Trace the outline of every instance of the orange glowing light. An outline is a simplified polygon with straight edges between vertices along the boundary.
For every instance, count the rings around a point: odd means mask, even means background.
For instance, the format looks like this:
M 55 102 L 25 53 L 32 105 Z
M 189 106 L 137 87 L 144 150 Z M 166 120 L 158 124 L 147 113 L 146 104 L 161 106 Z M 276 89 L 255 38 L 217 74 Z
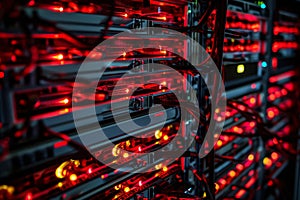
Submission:
M 256 123 L 255 122 L 251 122 L 250 121 L 249 126 L 253 128 L 254 126 L 255 128 Z
M 168 171 L 168 167 L 164 166 L 166 167 L 162 167 L 164 168 L 162 169 L 164 172 Z
M 273 166 L 272 165 L 272 160 L 270 158 L 266 157 L 263 159 L 263 164 L 267 167 Z
M 228 175 L 232 178 L 236 176 L 236 172 L 232 170 L 230 171 L 229 171 Z
M 268 118 L 272 119 L 273 118 L 275 117 L 275 112 L 273 110 L 269 110 L 267 113 Z
M 270 94 L 269 96 L 269 100 L 274 101 L 276 98 L 274 94 Z
M 227 116 L 225 117 L 230 117 L 231 115 L 232 114 L 228 111 L 226 111 L 225 115 Z
M 127 18 L 128 16 L 127 12 L 126 14 L 125 12 L 124 17 Z
M 254 160 L 254 156 L 255 155 L 252 154 L 248 155 L 248 159 L 249 161 L 253 161 Z
M 274 152 L 271 154 L 271 158 L 274 160 L 277 160 L 279 157 L 278 153 Z
M 245 167 L 241 164 L 237 164 L 236 167 L 239 171 L 242 171 L 244 168 Z
M 123 55 L 124 58 L 126 56 L 126 52 L 124 51 L 122 55 Z
M 234 132 L 238 132 L 239 130 L 240 129 L 236 126 L 234 126 L 233 129 Z
M 220 147 L 221 147 L 223 143 L 222 140 L 218 140 L 217 142 L 217 146 Z
M 255 97 L 251 97 L 253 98 L 249 98 L 251 99 L 249 100 L 251 104 L 255 104 L 256 102 L 256 98 Z

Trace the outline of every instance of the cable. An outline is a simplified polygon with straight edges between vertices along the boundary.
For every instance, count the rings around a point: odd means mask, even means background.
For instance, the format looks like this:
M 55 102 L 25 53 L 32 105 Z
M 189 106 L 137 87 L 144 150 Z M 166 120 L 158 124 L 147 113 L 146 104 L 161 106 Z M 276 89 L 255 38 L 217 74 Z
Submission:
M 197 170 L 191 167 L 191 170 L 194 175 L 197 179 L 198 180 L 203 183 L 204 183 L 204 186 L 210 200 L 214 199 L 213 193 L 211 191 L 209 187 L 209 186 L 208 182 L 206 178 L 203 174 L 201 175 L 199 175 Z

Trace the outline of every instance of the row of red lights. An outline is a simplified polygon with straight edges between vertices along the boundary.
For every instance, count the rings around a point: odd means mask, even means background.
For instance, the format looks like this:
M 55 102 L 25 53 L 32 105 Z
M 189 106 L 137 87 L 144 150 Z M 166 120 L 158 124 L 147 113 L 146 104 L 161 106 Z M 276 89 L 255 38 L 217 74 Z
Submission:
M 299 47 L 297 42 L 291 42 L 293 41 L 287 42 L 280 42 L 276 41 L 278 42 L 274 42 L 272 47 L 272 51 L 274 52 L 278 52 L 281 49 L 298 49 L 298 47 Z
M 246 23 L 248 24 L 241 22 L 227 22 L 225 28 L 228 29 L 237 29 L 252 30 L 253 32 L 257 32 L 261 30 L 261 27 L 259 22 L 253 23 Z
M 227 174 L 218 180 L 216 184 L 215 182 L 216 192 L 216 193 L 227 186 L 228 183 L 232 182 L 238 175 L 242 173 L 243 170 L 247 168 L 253 163 L 255 158 L 254 154 L 249 154 L 246 161 L 244 163 L 240 163 L 235 166 L 235 169 L 230 170 Z M 252 176 L 253 176 L 253 172 L 251 175 Z M 248 175 L 250 176 L 250 174 Z
M 229 29 L 230 28 L 235 29 L 239 29 L 250 30 L 256 32 L 260 31 L 261 29 L 261 25 L 257 16 L 249 14 L 240 13 L 232 11 L 228 11 L 227 14 L 227 20 L 225 28 Z
M 288 91 L 284 88 L 281 89 L 277 87 L 270 87 L 268 90 L 269 95 L 268 98 L 269 101 L 273 101 L 279 98 L 281 98 L 287 95 L 288 93 Z
M 233 132 L 239 134 L 243 134 L 245 132 L 249 133 L 253 133 L 254 129 L 256 125 L 257 124 L 253 121 L 249 122 L 245 122 L 241 124 L 238 126 L 234 126 L 226 131 Z M 217 141 L 215 149 L 218 149 L 234 140 L 237 137 L 233 136 L 223 135 L 221 133 L 219 140 Z
M 299 33 L 299 29 L 296 27 L 279 26 L 275 26 L 274 29 L 274 31 L 273 31 L 275 35 L 277 35 L 281 33 L 285 33 L 294 34 L 298 35 Z
M 257 41 L 256 43 L 248 45 L 229 45 L 231 46 L 224 45 L 224 52 L 231 52 L 242 51 L 255 52 L 259 52 L 260 48 L 259 44 L 258 43 Z

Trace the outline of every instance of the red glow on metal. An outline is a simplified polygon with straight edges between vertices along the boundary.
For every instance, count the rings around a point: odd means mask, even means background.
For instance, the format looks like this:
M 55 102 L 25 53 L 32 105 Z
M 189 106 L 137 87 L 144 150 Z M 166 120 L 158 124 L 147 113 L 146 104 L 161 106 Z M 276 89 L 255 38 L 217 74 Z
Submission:
M 284 73 L 283 73 L 276 76 L 274 76 L 270 77 L 269 81 L 272 83 L 274 83 L 281 80 L 288 78 L 289 78 L 296 75 L 295 71 L 289 71 Z M 285 87 L 288 89 L 290 88 Z
M 252 86 L 251 87 L 252 89 L 256 89 L 256 84 L 254 83 L 250 85 Z
M 60 148 L 67 145 L 68 144 L 67 141 L 58 141 L 60 142 L 56 142 L 54 145 L 54 148 L 57 148 L 55 149 Z
M 32 200 L 32 193 L 27 193 L 26 198 L 25 196 L 25 200 Z
M 35 5 L 35 1 L 33 0 L 32 0 L 28 2 L 28 6 L 34 6 Z
M 222 185 L 226 185 L 227 183 L 228 182 L 224 179 L 222 177 L 219 181 L 220 184 Z
M 242 189 L 240 190 L 238 190 L 240 191 L 236 193 L 235 197 L 238 199 L 239 199 L 245 195 L 246 191 L 247 190 Z
M 249 188 L 255 183 L 256 179 L 255 177 L 252 177 L 245 185 L 246 188 Z
M 272 47 L 272 51 L 274 52 L 278 52 L 281 49 L 297 49 L 298 47 L 298 43 L 296 42 L 274 42 Z
M 271 180 L 270 181 L 269 180 L 267 184 L 270 188 L 273 184 L 273 181 Z
M 273 69 L 277 69 L 278 64 L 278 60 L 277 57 L 273 57 L 272 60 L 272 65 Z
M 164 112 L 159 112 L 153 115 L 156 117 L 159 117 L 164 115 Z
M 106 95 L 102 93 L 99 93 L 95 94 L 95 100 L 100 101 L 104 101 L 106 97 Z
M 285 33 L 294 34 L 298 35 L 299 34 L 299 30 L 295 27 L 280 26 L 278 25 L 274 27 L 274 31 L 273 31 L 275 35 L 278 35 L 280 33 Z
M 237 164 L 236 167 L 237 170 L 242 171 L 244 168 L 245 167 L 241 164 Z

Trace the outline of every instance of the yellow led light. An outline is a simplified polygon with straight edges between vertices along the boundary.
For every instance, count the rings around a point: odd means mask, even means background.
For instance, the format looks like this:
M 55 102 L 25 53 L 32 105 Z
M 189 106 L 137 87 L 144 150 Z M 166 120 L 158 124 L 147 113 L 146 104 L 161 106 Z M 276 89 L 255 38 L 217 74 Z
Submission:
M 253 161 L 254 159 L 254 155 L 253 154 L 249 154 L 248 156 L 248 160 Z
M 121 184 L 117 185 L 113 188 L 116 190 L 119 190 L 121 188 Z
M 215 189 L 217 192 L 220 188 L 219 184 L 215 183 Z
M 161 163 L 156 165 L 155 164 L 155 169 L 158 170 L 162 168 L 162 164 Z
M 74 164 L 77 168 L 80 164 L 80 161 L 78 160 L 71 160 Z
M 125 152 L 123 155 L 124 158 L 128 158 L 129 156 L 129 154 Z
M 163 167 L 163 171 L 165 172 L 168 171 L 168 167 L 164 166 L 166 167 Z
M 71 181 L 76 181 L 77 179 L 77 175 L 75 174 L 71 174 L 69 178 Z
M 229 176 L 232 177 L 232 178 L 236 176 L 236 172 L 232 170 L 229 172 Z
M 112 150 L 112 155 L 116 157 L 120 154 L 120 147 L 119 149 L 118 145 L 115 145 L 113 149 Z
M 8 192 L 9 194 L 13 194 L 14 190 L 15 190 L 13 186 L 3 185 L 1 185 L 0 188 L 0 190 L 4 190 Z
M 62 187 L 63 185 L 62 181 L 61 183 L 60 181 L 57 185 L 58 187 Z
M 163 139 L 166 141 L 169 139 L 168 135 L 164 135 Z
M 237 73 L 243 73 L 245 70 L 245 68 L 243 64 L 241 64 L 237 66 Z
M 160 130 L 156 130 L 155 133 L 155 137 L 156 139 L 160 139 L 162 136 L 162 132 Z
M 71 162 L 68 161 L 63 162 L 57 169 L 56 168 L 55 174 L 57 178 L 64 178 L 66 174 L 65 172 L 67 172 L 63 169 Z
M 223 143 L 222 140 L 218 140 L 217 142 L 217 146 L 220 147 L 224 144 Z
M 125 191 L 126 193 L 130 191 L 130 188 L 129 187 L 125 187 L 124 189 L 124 193 Z
M 263 159 L 263 164 L 268 167 L 270 167 L 272 164 L 272 160 L 270 158 L 266 157 Z

